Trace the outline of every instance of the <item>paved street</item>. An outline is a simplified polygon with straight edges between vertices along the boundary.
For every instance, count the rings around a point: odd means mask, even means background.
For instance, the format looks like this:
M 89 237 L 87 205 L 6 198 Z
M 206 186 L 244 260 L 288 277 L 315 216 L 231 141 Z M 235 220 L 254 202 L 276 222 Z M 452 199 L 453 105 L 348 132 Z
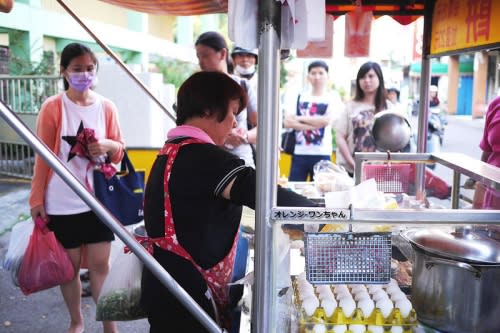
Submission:
M 25 297 L 19 289 L 13 286 L 9 273 L 0 269 L 0 333 L 64 333 L 67 326 L 68 316 L 59 289 L 55 288 Z M 0 222 L 0 263 L 4 258 L 10 235 L 9 230 L 16 222 L 29 214 L 27 202 L 29 190 L 29 183 L 25 181 L 17 181 L 4 177 L 0 177 L 0 211 L 2 215 Z M 472 119 L 468 117 L 453 117 L 448 117 L 449 124 L 446 129 L 444 141 L 443 151 L 463 153 L 475 158 L 479 158 L 481 153 L 478 147 L 484 124 L 484 119 Z M 101 332 L 100 323 L 96 323 L 94 319 L 95 313 L 95 306 L 90 298 L 82 298 L 82 305 L 86 326 L 85 332 L 95 333 Z M 148 325 L 146 320 L 126 322 L 119 322 L 119 330 L 123 333 L 148 332 Z M 438 165 L 436 172 L 449 181 L 451 180 L 451 170 Z
M 64 333 L 70 320 L 58 287 L 27 296 L 23 295 L 19 288 L 14 286 L 9 273 L 0 268 L 0 333 Z M 0 262 L 2 262 L 6 252 L 10 235 L 10 228 L 20 219 L 24 219 L 29 213 L 28 199 L 29 191 L 29 183 L 25 181 L 14 180 L 0 176 L 0 211 L 2 215 L 0 219 Z M 102 325 L 95 321 L 95 305 L 90 297 L 86 297 L 81 300 L 86 327 L 85 332 L 92 333 L 102 332 Z M 146 320 L 119 322 L 118 326 L 120 333 L 139 333 L 148 332 L 149 326 Z

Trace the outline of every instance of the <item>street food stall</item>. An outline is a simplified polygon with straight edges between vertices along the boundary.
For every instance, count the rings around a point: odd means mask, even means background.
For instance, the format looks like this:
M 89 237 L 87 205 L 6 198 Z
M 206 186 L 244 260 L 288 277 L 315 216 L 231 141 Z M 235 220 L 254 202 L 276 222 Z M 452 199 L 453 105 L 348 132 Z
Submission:
M 500 211 L 457 210 L 460 176 L 465 175 L 495 189 L 500 189 L 500 170 L 460 154 L 425 154 L 427 123 L 427 89 L 429 85 L 430 60 L 431 56 L 472 48 L 498 46 L 500 34 L 489 34 L 492 42 L 484 43 L 475 41 L 455 49 L 448 38 L 459 41 L 461 25 L 445 24 L 444 12 L 461 14 L 467 2 L 442 0 L 372 1 L 326 0 L 325 12 L 335 17 L 359 9 L 372 11 L 374 16 L 391 15 L 401 23 L 407 23 L 420 16 L 424 16 L 424 32 L 417 153 L 369 153 L 356 155 L 356 186 L 349 187 L 349 199 L 331 201 L 337 191 L 324 191 L 318 199 L 322 204 L 317 208 L 276 207 L 276 194 L 278 154 L 278 78 L 282 1 L 258 0 L 259 85 L 258 104 L 259 108 L 257 158 L 257 196 L 253 259 L 254 283 L 250 290 L 252 294 L 252 332 L 414 332 L 424 324 L 430 332 L 442 331 L 483 333 L 500 331 L 498 296 L 493 288 L 499 278 L 500 252 Z M 120 224 L 60 163 L 57 159 L 5 104 L 0 103 L 1 115 L 47 162 L 193 314 L 211 332 L 223 331 L 130 235 Z M 227 11 L 227 1 L 135 1 L 103 0 L 107 2 L 143 11 L 184 15 L 223 12 Z M 451 169 L 454 175 L 451 192 L 453 209 L 431 209 L 425 205 L 426 163 L 439 163 Z M 57 1 L 113 56 L 111 52 L 62 1 Z M 481 7 L 481 16 L 498 12 L 497 2 L 490 0 L 488 8 Z M 303 225 L 304 232 L 290 232 L 286 226 Z M 411 282 L 400 275 L 409 270 L 408 263 L 412 263 Z M 291 190 L 299 192 L 304 184 L 289 184 Z M 118 58 L 114 58 L 132 78 L 136 78 Z M 369 179 L 365 176 L 370 170 L 383 171 Z M 172 118 L 174 113 L 162 106 Z M 483 41 L 484 34 L 478 34 L 478 40 Z M 413 184 L 413 191 L 408 190 L 408 183 Z M 136 79 L 141 89 L 148 90 Z

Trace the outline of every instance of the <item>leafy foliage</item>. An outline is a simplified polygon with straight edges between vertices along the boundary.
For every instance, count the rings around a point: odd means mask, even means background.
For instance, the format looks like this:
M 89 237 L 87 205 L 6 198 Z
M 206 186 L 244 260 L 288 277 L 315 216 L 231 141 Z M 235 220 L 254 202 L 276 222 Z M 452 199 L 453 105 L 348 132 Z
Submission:
M 197 70 L 197 65 L 189 62 L 173 59 L 159 58 L 153 62 L 157 69 L 159 73 L 163 74 L 164 83 L 169 83 L 174 85 L 178 89 L 183 82 L 191 75 Z
M 11 43 L 11 50 L 16 50 L 16 52 L 11 51 L 9 61 L 9 73 L 12 75 L 50 75 L 55 74 L 54 57 L 53 52 L 47 51 L 43 51 L 42 58 L 39 62 L 32 61 L 30 55 L 30 50 L 26 50 L 26 48 L 22 42 L 23 38 L 22 37 L 23 32 L 19 31 L 12 32 L 10 37 Z

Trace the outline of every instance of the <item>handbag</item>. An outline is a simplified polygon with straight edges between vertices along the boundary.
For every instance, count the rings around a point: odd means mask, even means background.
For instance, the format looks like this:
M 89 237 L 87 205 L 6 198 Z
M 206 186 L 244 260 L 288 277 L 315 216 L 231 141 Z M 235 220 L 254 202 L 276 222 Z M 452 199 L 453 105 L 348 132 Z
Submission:
M 288 130 L 283 133 L 282 132 L 281 141 L 281 150 L 286 153 L 292 155 L 293 155 L 295 147 L 296 141 L 296 134 L 294 129 L 288 129 Z M 296 108 L 296 113 L 299 114 L 300 93 L 297 97 Z
M 102 171 L 98 169 L 94 170 L 94 193 L 98 200 L 124 225 L 129 225 L 137 223 L 143 220 L 144 178 L 144 172 L 136 172 L 126 153 L 125 151 L 121 164 L 121 170 L 108 179 Z
M 286 153 L 292 155 L 293 155 L 296 141 L 295 130 L 291 129 L 293 130 L 288 130 L 282 134 L 281 141 L 281 150 Z

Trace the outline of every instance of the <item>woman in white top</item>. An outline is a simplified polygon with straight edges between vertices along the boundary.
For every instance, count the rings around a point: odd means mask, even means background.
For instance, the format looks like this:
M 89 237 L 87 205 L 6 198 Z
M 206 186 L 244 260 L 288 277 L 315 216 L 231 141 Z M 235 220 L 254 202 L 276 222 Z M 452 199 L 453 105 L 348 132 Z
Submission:
M 371 134 L 371 129 L 375 114 L 388 108 L 386 97 L 386 93 L 382 71 L 379 65 L 374 62 L 367 62 L 359 68 L 356 80 L 356 91 L 354 99 L 346 104 L 344 109 L 336 118 L 335 124 L 337 149 L 337 163 L 343 166 L 352 175 L 354 171 L 354 152 L 374 152 L 376 148 L 374 140 Z
M 257 113 L 255 92 L 246 79 L 234 75 L 228 74 L 227 62 L 229 53 L 227 44 L 222 36 L 217 32 L 209 31 L 200 35 L 197 39 L 195 43 L 196 52 L 201 70 L 204 71 L 216 71 L 226 73 L 243 87 L 248 96 L 248 102 L 244 110 L 238 114 L 237 119 L 238 126 L 231 133 L 224 145 L 226 149 L 244 160 L 246 165 L 255 167 L 252 149 L 250 143 L 255 143 L 256 127 L 251 131 L 248 131 L 248 119 L 253 119 L 256 121 L 256 113 Z
M 37 135 L 62 161 L 71 172 L 84 184 L 93 184 L 93 168 L 108 159 L 114 163 L 120 163 L 124 153 L 124 144 L 119 126 L 116 106 L 109 100 L 91 90 L 97 70 L 97 59 L 89 48 L 79 43 L 71 43 L 64 48 L 61 55 L 60 71 L 64 81 L 65 92 L 48 98 L 42 106 L 37 121 Z M 81 309 L 81 285 L 78 272 L 83 259 L 83 249 L 86 250 L 92 297 L 97 301 L 103 283 L 108 273 L 111 242 L 114 238 L 113 232 L 104 224 L 81 198 L 71 190 L 69 186 L 37 155 L 35 161 L 30 198 L 31 215 L 33 219 L 42 218 L 66 250 L 72 262 L 75 274 L 72 280 L 61 285 L 61 290 L 70 315 L 70 324 L 67 333 L 80 333 L 84 331 L 84 324 Z M 117 333 L 115 322 L 103 322 L 104 333 Z M 87 135 L 96 141 L 83 142 L 81 137 Z

